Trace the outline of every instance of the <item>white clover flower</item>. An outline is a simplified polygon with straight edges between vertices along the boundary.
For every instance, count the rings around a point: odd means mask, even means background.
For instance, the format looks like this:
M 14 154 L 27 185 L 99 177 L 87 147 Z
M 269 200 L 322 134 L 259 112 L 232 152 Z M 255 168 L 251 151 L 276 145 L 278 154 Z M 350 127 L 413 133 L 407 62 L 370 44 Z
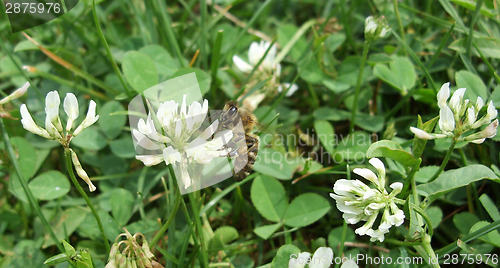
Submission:
M 333 252 L 331 248 L 327 247 L 318 247 L 311 259 L 311 254 L 308 252 L 302 252 L 298 254 L 297 258 L 290 257 L 288 268 L 304 268 L 307 263 L 309 268 L 325 268 L 329 267 L 332 262 L 333 258 Z
M 87 174 L 82 167 L 75 152 L 68 147 L 73 137 L 77 135 L 85 128 L 96 122 L 99 117 L 95 115 L 95 110 L 96 106 L 94 101 L 90 101 L 89 109 L 87 116 L 77 129 L 72 134 L 71 131 L 72 127 L 79 114 L 78 102 L 75 95 L 71 93 L 67 94 L 64 100 L 64 110 L 68 117 L 65 132 L 61 124 L 59 113 L 60 99 L 57 91 L 52 91 L 47 94 L 45 110 L 46 114 L 45 125 L 45 129 L 37 125 L 34 121 L 25 104 L 22 104 L 20 108 L 21 118 L 21 123 L 25 129 L 35 134 L 51 140 L 55 140 L 62 144 L 65 149 L 70 151 L 72 161 L 79 176 L 81 178 L 87 183 L 91 192 L 97 190 L 90 180 Z
M 124 228 L 125 232 L 119 235 L 115 240 L 115 242 L 112 246 L 109 254 L 108 261 L 105 268 L 137 267 L 150 267 L 163 268 L 163 266 L 154 260 L 155 256 L 149 249 L 149 244 L 143 234 L 139 233 L 132 235 L 128 230 Z
M 281 67 L 280 63 L 276 60 L 277 50 L 276 44 L 271 45 L 271 43 L 266 41 L 261 41 L 259 42 L 252 42 L 249 49 L 248 54 L 248 62 L 247 62 L 238 56 L 234 55 L 233 58 L 233 62 L 237 68 L 241 71 L 245 73 L 250 73 L 258 63 L 268 49 L 269 51 L 256 71 L 267 76 L 272 76 L 271 82 L 275 85 L 274 89 L 281 93 L 285 89 L 291 88 L 287 92 L 286 96 L 291 96 L 298 88 L 297 84 L 283 83 L 278 83 L 279 77 L 281 74 Z
M 27 91 L 30 84 L 29 82 L 26 82 L 22 87 L 16 90 L 4 98 L 0 100 L 0 105 L 6 104 L 7 103 L 24 95 Z
M 278 76 L 280 71 L 280 64 L 275 60 L 277 52 L 277 47 L 274 43 L 271 47 L 271 43 L 266 41 L 262 41 L 258 42 L 252 42 L 249 48 L 248 57 L 249 63 L 237 56 L 233 56 L 233 61 L 237 68 L 244 72 L 249 73 L 257 64 L 264 55 L 269 48 L 269 51 L 259 67 L 259 71 L 274 72 L 278 71 Z
M 388 25 L 387 21 L 384 16 L 383 16 L 376 18 L 372 17 L 374 16 L 370 16 L 365 19 L 365 28 L 364 32 L 365 36 L 365 39 L 369 41 L 374 41 L 381 38 L 385 37 L 389 32 L 390 31 L 390 27 Z
M 142 117 L 138 122 L 137 129 L 132 129 L 132 133 L 138 145 L 147 150 L 156 151 L 161 151 L 161 154 L 153 154 L 137 155 L 135 158 L 141 161 L 147 166 L 151 166 L 163 162 L 167 165 L 171 164 L 180 168 L 181 172 L 181 179 L 186 189 L 191 186 L 193 182 L 189 174 L 188 165 L 192 163 L 203 164 L 207 164 L 217 157 L 225 157 L 229 153 L 229 149 L 225 148 L 225 144 L 233 137 L 232 131 L 226 130 L 215 133 L 219 123 L 217 119 L 207 128 L 202 132 L 200 128 L 205 120 L 208 112 L 208 101 L 204 99 L 203 104 L 195 101 L 188 106 L 186 103 L 186 96 L 184 94 L 182 104 L 180 105 L 174 101 L 167 101 L 160 104 L 156 113 L 149 112 L 145 121 Z
M 45 138 L 55 140 L 61 143 L 65 148 L 69 147 L 70 140 L 80 133 L 84 129 L 95 123 L 99 117 L 95 115 L 95 110 L 96 106 L 95 102 L 91 99 L 87 116 L 77 129 L 72 134 L 71 131 L 72 127 L 79 114 L 78 103 L 74 94 L 70 93 L 67 94 L 64 100 L 64 109 L 68 117 L 68 120 L 66 126 L 66 132 L 64 132 L 60 119 L 59 114 L 60 99 L 57 91 L 52 91 L 47 94 L 45 104 L 46 102 L 45 110 L 46 114 L 45 129 L 38 126 L 32 118 L 25 104 L 22 104 L 20 108 L 21 116 L 22 117 L 21 122 L 26 130 Z
M 460 88 L 455 91 L 449 101 L 450 92 L 449 83 L 443 84 L 437 95 L 437 100 L 440 110 L 439 112 L 440 118 L 438 123 L 441 133 L 429 133 L 414 127 L 410 127 L 410 131 L 418 138 L 428 140 L 448 137 L 452 137 L 458 141 L 464 140 L 476 143 L 482 143 L 487 138 L 491 138 L 496 135 L 498 123 L 497 117 L 498 113 L 492 101 L 488 103 L 486 114 L 479 118 L 479 113 L 484 105 L 483 99 L 478 97 L 474 106 L 468 99 L 464 99 L 466 88 Z M 462 137 L 463 134 L 469 131 L 477 129 L 485 125 L 489 125 L 485 129 L 469 135 L 465 137 Z
M 355 234 L 370 236 L 372 242 L 377 240 L 381 242 L 384 240 L 384 235 L 389 232 L 390 227 L 403 225 L 405 216 L 403 211 L 398 208 L 397 204 L 401 204 L 405 202 L 395 197 L 402 190 L 403 184 L 398 182 L 394 183 L 389 186 L 393 191 L 389 194 L 385 188 L 386 178 L 385 167 L 382 161 L 377 158 L 373 158 L 368 162 L 377 170 L 378 176 L 369 169 L 363 168 L 357 168 L 352 171 L 359 175 L 372 183 L 375 189 L 370 187 L 359 180 L 351 180 L 341 179 L 336 181 L 333 188 L 334 192 L 329 195 L 336 200 L 337 208 L 343 213 L 343 217 L 346 222 L 350 224 L 355 224 L 361 221 L 366 223 L 355 230 Z M 381 211 L 382 217 L 378 229 L 374 229 L 373 226 L 377 219 Z

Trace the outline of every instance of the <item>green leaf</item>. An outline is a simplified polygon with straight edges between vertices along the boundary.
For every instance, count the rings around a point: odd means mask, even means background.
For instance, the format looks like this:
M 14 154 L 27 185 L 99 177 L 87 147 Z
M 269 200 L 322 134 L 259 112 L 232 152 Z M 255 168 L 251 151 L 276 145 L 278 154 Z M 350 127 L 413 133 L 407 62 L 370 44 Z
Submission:
M 286 180 L 290 180 L 292 177 L 298 165 L 301 163 L 300 158 L 292 157 L 288 154 L 286 154 L 270 148 L 264 148 L 259 151 L 256 163 L 255 162 L 254 170 L 266 175 L 279 179 Z
M 84 130 L 77 136 L 72 140 L 72 144 L 84 149 L 97 151 L 103 148 L 107 145 L 107 140 L 105 136 L 100 132 L 98 127 L 94 126 L 90 126 Z
M 479 199 L 481 203 L 492 219 L 494 221 L 500 220 L 500 214 L 498 208 L 495 204 L 489 197 L 487 194 L 482 194 L 480 198 Z
M 110 216 L 107 212 L 99 208 L 97 212 L 101 219 L 104 229 L 106 235 L 109 239 L 116 238 L 119 234 L 123 232 L 122 226 L 119 225 L 114 218 Z M 85 237 L 92 239 L 100 239 L 101 237 L 100 231 L 94 217 L 91 213 L 88 213 L 84 220 L 78 228 L 78 234 Z
M 415 174 L 414 180 L 419 183 L 424 183 L 428 182 L 439 168 L 440 167 L 436 166 L 432 165 L 433 166 L 429 166 L 421 167 Z
M 473 42 L 478 48 L 485 57 L 496 59 L 500 59 L 500 42 L 497 38 L 485 37 L 474 37 Z M 466 53 L 466 38 L 461 38 L 456 40 L 449 45 L 449 48 L 458 52 L 462 53 Z M 474 47 L 471 50 L 473 55 L 480 58 L 480 55 Z
M 484 179 L 488 179 L 492 180 L 496 182 L 500 182 L 500 180 L 497 176 L 492 170 L 487 167 L 483 165 L 472 165 L 464 167 L 458 169 L 447 171 L 441 174 L 437 179 L 432 182 L 425 184 L 418 185 L 417 189 L 419 193 L 424 196 L 433 196 L 437 197 L 450 191 L 467 185 L 473 182 L 478 181 Z
M 362 161 L 366 156 L 366 152 L 372 143 L 370 135 L 365 132 L 359 131 L 355 131 L 340 141 L 337 147 L 333 159 L 339 163 L 345 161 Z
M 436 229 L 441 221 L 443 217 L 443 213 L 441 209 L 439 207 L 433 206 L 428 208 L 425 211 L 429 217 L 430 218 L 433 229 Z
M 292 254 L 294 254 L 296 259 L 301 251 L 296 246 L 292 245 L 282 245 L 278 250 L 275 257 L 274 257 L 272 262 L 271 265 L 272 268 L 279 268 L 288 267 L 289 262 L 291 257 L 293 257 Z
M 231 226 L 221 226 L 223 227 L 219 227 L 214 233 L 214 237 L 219 237 L 222 242 L 226 244 L 227 244 L 235 240 L 239 237 L 237 229 Z
M 475 74 L 468 71 L 462 70 L 455 74 L 456 83 L 459 88 L 466 88 L 467 90 L 465 91 L 464 98 L 468 99 L 474 103 L 476 102 L 478 95 L 484 100 L 488 100 L 488 91 L 485 84 L 483 83 L 482 79 Z
M 58 239 L 64 239 L 73 233 L 80 225 L 84 220 L 88 212 L 86 208 L 79 207 L 75 206 L 77 207 L 72 207 L 65 210 L 57 216 L 52 227 Z M 46 247 L 54 245 L 54 241 L 48 236 L 45 236 L 45 241 L 43 247 Z
M 478 237 L 478 239 L 490 244 L 498 248 L 500 248 L 500 235 L 498 231 L 499 230 L 492 230 L 492 231 L 482 236 Z M 490 224 L 490 222 L 484 221 L 479 221 L 472 226 L 469 233 L 473 233 L 481 228 L 486 226 Z
M 212 79 L 210 75 L 204 71 L 198 68 L 183 68 L 174 73 L 171 78 L 179 77 L 180 76 L 194 72 L 196 76 L 197 82 L 198 82 L 200 91 L 202 96 L 208 92 L 210 88 L 211 81 Z
M 314 118 L 320 120 L 339 121 L 346 120 L 350 118 L 351 113 L 347 111 L 343 110 L 335 109 L 324 107 L 320 107 L 313 112 Z
M 65 253 L 61 253 L 47 259 L 44 263 L 46 265 L 54 265 L 68 261 L 70 257 Z
M 285 190 L 281 183 L 277 180 L 271 177 L 265 176 L 258 176 L 253 182 L 251 188 L 251 199 L 253 204 L 257 210 L 262 216 L 268 220 L 276 222 L 280 221 L 282 218 L 288 205 L 287 199 L 285 195 Z
M 327 151 L 330 155 L 333 155 L 334 149 L 334 147 L 337 141 L 335 135 L 334 130 L 332 126 L 328 121 L 324 120 L 316 120 L 314 123 L 314 127 L 320 141 L 323 146 Z
M 136 153 L 133 142 L 131 138 L 127 136 L 123 138 L 110 141 L 110 145 L 111 151 L 117 156 L 121 158 L 134 158 L 136 154 Z
M 479 218 L 475 215 L 469 212 L 461 212 L 459 213 L 454 215 L 452 220 L 456 228 L 459 230 L 461 234 L 468 234 L 470 229 L 473 225 L 479 221 Z
M 384 120 L 383 116 L 377 115 L 370 115 L 361 113 L 357 113 L 356 118 L 356 122 L 355 120 L 356 125 L 365 130 L 372 132 L 378 132 L 382 130 L 384 126 Z
M 56 199 L 65 195 L 69 192 L 70 188 L 70 184 L 67 177 L 59 171 L 52 170 L 41 174 L 34 178 L 29 184 L 30 189 L 35 197 L 40 200 L 51 200 Z
M 403 148 L 397 143 L 393 141 L 387 140 L 382 140 L 372 144 L 366 152 L 366 156 L 369 158 L 376 157 L 383 157 L 392 159 L 398 162 L 404 166 L 408 168 L 414 166 L 417 160 L 409 153 L 403 150 Z
M 17 160 L 21 171 L 26 180 L 28 180 L 34 175 L 36 170 L 37 156 L 35 148 L 25 139 L 21 137 L 12 137 L 10 140 L 15 151 L 18 156 Z
M 323 85 L 332 91 L 332 92 L 337 94 L 342 93 L 346 91 L 353 86 L 350 85 L 345 83 L 344 83 L 331 79 L 324 79 L 322 82 Z
M 179 62 L 176 60 L 174 60 L 167 50 L 163 47 L 159 45 L 149 45 L 140 49 L 139 52 L 143 53 L 149 56 L 155 63 L 159 74 L 165 77 L 168 77 L 175 73 L 179 68 Z
M 132 216 L 134 201 L 134 195 L 129 191 L 122 188 L 117 188 L 112 191 L 110 200 L 111 208 L 111 212 L 113 216 L 117 222 L 120 226 L 124 226 Z
M 77 268 L 94 268 L 94 266 L 92 258 L 90 253 L 89 250 L 81 250 L 79 256 L 78 260 L 76 263 Z
M 229 243 L 232 241 L 236 240 L 238 237 L 238 232 L 235 227 L 229 226 L 222 226 L 215 231 L 212 237 L 209 241 L 209 248 L 212 250 L 220 250 L 224 248 L 224 245 Z
M 306 193 L 300 195 L 293 200 L 286 211 L 284 217 L 284 221 L 285 225 L 293 227 L 301 227 L 306 226 L 313 223 L 321 218 L 329 211 L 331 207 L 329 201 L 317 194 L 313 193 Z
M 400 91 L 404 94 L 415 86 L 416 80 L 416 74 L 415 69 L 412 63 L 408 58 L 396 56 L 389 64 L 389 67 L 383 64 L 376 64 L 374 68 L 374 75 L 391 85 Z
M 475 11 L 476 7 L 476 1 L 474 0 L 449 0 L 452 2 L 456 4 L 472 11 Z M 480 12 L 481 14 L 487 17 L 491 17 L 495 16 L 496 13 L 495 10 L 494 10 L 487 8 L 487 6 L 483 4 L 482 6 L 481 4 Z
M 328 36 L 325 41 L 325 46 L 330 50 L 328 51 L 332 53 L 336 50 L 343 44 L 346 39 L 346 37 L 345 33 L 341 32 L 337 33 L 334 33 Z
M 343 229 L 343 228 L 344 227 L 340 226 L 331 230 L 328 236 L 328 246 L 333 249 L 334 253 L 337 254 L 340 246 Z M 355 235 L 354 231 L 350 228 L 347 228 L 346 233 L 346 238 L 344 242 L 354 242 L 355 240 Z
M 121 135 L 122 130 L 126 123 L 127 119 L 126 115 L 123 113 L 118 113 L 121 111 L 126 111 L 123 107 L 119 102 L 115 101 L 110 101 L 103 106 L 100 110 L 98 123 L 100 127 L 103 131 L 106 136 L 110 139 L 115 139 L 120 133 Z
M 261 226 L 254 229 L 254 231 L 257 235 L 263 239 L 267 239 L 283 225 L 282 222 L 274 224 Z
M 140 93 L 149 88 L 157 84 L 158 84 L 158 74 L 155 62 L 147 55 L 143 53 L 135 51 L 129 51 L 124 55 L 122 63 L 122 67 L 125 78 L 136 92 Z
M 67 242 L 64 240 L 61 241 L 66 252 L 65 253 L 70 256 L 74 255 L 76 252 L 75 248 Z

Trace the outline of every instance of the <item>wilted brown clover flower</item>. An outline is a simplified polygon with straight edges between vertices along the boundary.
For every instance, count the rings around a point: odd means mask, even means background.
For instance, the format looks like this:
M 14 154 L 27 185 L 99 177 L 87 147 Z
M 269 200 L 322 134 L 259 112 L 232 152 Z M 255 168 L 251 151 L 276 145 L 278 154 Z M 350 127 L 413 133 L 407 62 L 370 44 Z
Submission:
M 149 249 L 149 245 L 143 234 L 139 233 L 134 234 L 133 236 L 124 228 L 125 232 L 118 236 L 110 251 L 108 263 L 105 268 L 130 268 L 134 267 L 141 268 L 163 268 L 164 266 L 154 260 L 153 261 L 154 256 Z M 119 241 L 123 236 L 127 239 Z M 137 242 L 141 240 L 141 243 Z

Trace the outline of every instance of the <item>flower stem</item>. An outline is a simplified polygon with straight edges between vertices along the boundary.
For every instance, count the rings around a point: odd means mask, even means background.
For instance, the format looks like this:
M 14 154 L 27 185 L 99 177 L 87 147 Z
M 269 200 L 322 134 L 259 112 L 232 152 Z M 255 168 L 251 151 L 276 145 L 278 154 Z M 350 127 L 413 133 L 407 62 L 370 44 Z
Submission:
M 2 118 L 0 118 L 0 129 L 2 133 L 5 146 L 7 153 L 16 173 L 17 173 L 17 177 L 28 199 L 28 201 L 32 207 L 42 223 L 42 224 L 48 231 L 50 236 L 55 244 L 58 248 L 60 252 L 65 252 L 65 251 L 47 220 L 43 214 L 39 205 L 27 183 L 24 176 L 21 172 L 19 165 L 17 161 L 15 153 L 11 143 Z
M 429 259 L 428 263 L 432 266 L 430 267 L 438 268 L 440 267 L 439 262 L 434 263 L 432 260 L 437 260 L 437 258 L 433 249 L 431 245 L 431 236 L 427 235 L 425 235 L 422 242 L 422 246 L 428 255 Z
M 200 251 L 202 256 L 203 262 L 201 263 L 201 267 L 207 267 L 208 263 L 208 258 L 207 253 L 206 246 L 204 242 L 204 238 L 202 225 L 200 220 L 199 209 L 196 198 L 195 193 L 196 192 L 192 192 L 188 194 L 188 195 L 195 222 L 196 230 L 198 234 L 199 243 L 200 247 Z
M 442 163 L 440 167 L 433 176 L 428 182 L 431 182 L 435 180 L 441 174 L 449 160 L 451 156 L 452 151 L 453 151 L 456 144 L 456 140 L 453 138 L 449 148 Z
M 174 206 L 174 207 L 167 220 L 165 223 L 155 235 L 152 240 L 150 244 L 150 249 L 153 249 L 156 244 L 164 234 L 165 233 L 175 217 L 180 206 L 182 196 L 179 191 L 176 191 L 176 200 Z M 175 178 L 175 174 L 171 168 L 170 169 L 169 167 L 171 176 Z
M 364 44 L 361 61 L 360 66 L 358 73 L 357 81 L 355 90 L 354 101 L 352 111 L 350 126 L 350 132 L 352 133 L 354 130 L 356 113 L 357 111 L 358 102 L 362 79 L 363 77 L 364 67 L 366 63 L 369 49 L 371 41 L 365 41 Z
M 74 174 L 73 168 L 72 164 L 71 153 L 69 149 L 65 149 L 65 153 L 66 163 L 67 170 L 72 182 L 77 189 L 80 194 L 85 200 L 87 204 L 90 208 L 98 225 L 98 227 L 101 233 L 102 239 L 103 239 L 107 254 L 109 253 L 110 249 L 109 241 L 108 240 L 103 227 L 102 222 L 94 206 L 85 192 L 79 183 Z
M 341 258 L 343 255 L 344 247 L 345 239 L 346 241 L 347 227 L 348 229 L 347 223 L 345 220 L 343 223 L 341 239 L 339 248 L 339 252 L 338 254 Z M 334 266 L 337 267 L 339 267 L 339 265 Z
M 126 94 L 130 97 L 131 93 L 129 88 L 125 82 L 125 81 L 112 55 L 107 41 L 102 31 L 96 12 L 96 5 L 95 0 L 93 0 L 92 3 L 92 11 L 98 35 L 102 42 L 104 46 L 106 53 L 107 56 L 111 64 L 113 69 L 118 77 L 120 82 L 125 90 Z

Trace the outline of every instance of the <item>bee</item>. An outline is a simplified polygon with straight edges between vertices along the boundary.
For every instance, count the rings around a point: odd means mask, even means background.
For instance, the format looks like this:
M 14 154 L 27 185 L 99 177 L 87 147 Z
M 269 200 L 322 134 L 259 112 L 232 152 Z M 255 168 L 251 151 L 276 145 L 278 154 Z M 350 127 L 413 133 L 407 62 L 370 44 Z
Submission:
M 222 130 L 232 130 L 233 134 L 233 138 L 225 146 L 230 149 L 228 156 L 232 160 L 233 166 L 233 175 L 238 182 L 246 178 L 252 170 L 257 156 L 259 143 L 259 137 L 252 133 L 254 127 L 258 124 L 255 115 L 248 111 L 240 108 L 233 102 L 229 102 L 225 106 L 220 118 L 219 127 Z

